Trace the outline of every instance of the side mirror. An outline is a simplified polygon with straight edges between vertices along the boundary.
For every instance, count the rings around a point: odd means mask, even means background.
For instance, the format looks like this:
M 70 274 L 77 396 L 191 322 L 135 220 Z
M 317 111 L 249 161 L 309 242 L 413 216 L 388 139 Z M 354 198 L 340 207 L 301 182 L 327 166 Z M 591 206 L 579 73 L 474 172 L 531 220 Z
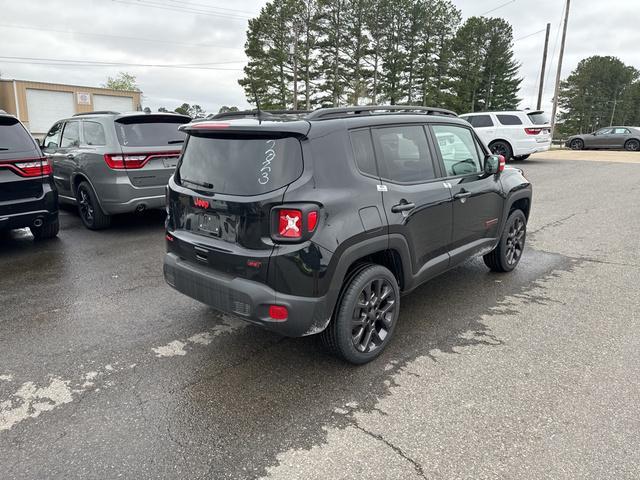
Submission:
M 500 155 L 490 155 L 485 158 L 484 168 L 484 172 L 488 175 L 493 175 L 501 172 L 504 170 L 506 163 L 504 156 Z

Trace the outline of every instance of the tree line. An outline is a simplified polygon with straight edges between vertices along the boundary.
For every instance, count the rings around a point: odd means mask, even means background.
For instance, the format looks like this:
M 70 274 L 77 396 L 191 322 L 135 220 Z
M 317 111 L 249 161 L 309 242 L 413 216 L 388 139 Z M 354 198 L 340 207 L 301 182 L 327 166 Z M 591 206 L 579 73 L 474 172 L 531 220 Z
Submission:
M 461 11 L 449 0 L 270 0 L 257 16 L 249 21 L 245 51 L 249 60 L 239 84 L 244 88 L 248 102 L 255 105 L 257 97 L 263 109 L 311 109 L 316 107 L 367 104 L 411 104 L 445 107 L 460 112 L 517 108 L 520 101 L 518 94 L 521 79 L 518 74 L 519 64 L 514 60 L 512 26 L 502 18 L 471 17 L 463 23 Z
M 602 127 L 617 125 L 640 126 L 640 72 L 635 67 L 627 65 L 617 58 L 609 56 L 592 56 L 581 61 L 573 72 L 562 82 L 559 97 L 560 110 L 558 132 L 562 136 L 580 133 L 590 133 Z

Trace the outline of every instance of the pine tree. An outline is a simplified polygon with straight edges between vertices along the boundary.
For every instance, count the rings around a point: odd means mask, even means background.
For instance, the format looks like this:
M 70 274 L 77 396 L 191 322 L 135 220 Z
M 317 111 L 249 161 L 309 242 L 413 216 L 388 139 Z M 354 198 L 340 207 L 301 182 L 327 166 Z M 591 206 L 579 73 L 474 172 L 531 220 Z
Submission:
M 509 23 L 502 19 L 493 19 L 482 17 L 470 17 L 458 31 L 452 45 L 454 58 L 451 73 L 453 77 L 452 84 L 452 106 L 460 112 L 469 112 L 493 109 L 515 109 L 520 101 L 517 96 L 521 80 L 518 76 L 519 66 L 514 58 L 512 43 L 512 29 Z

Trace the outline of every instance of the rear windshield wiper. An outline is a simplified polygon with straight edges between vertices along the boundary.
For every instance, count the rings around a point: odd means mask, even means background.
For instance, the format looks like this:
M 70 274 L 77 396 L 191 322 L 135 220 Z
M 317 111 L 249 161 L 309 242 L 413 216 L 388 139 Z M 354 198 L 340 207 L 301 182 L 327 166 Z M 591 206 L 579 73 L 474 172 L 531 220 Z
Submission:
M 168 141 L 168 143 L 169 145 L 174 144 L 184 143 L 184 140 L 180 139 L 182 140 L 172 140 Z
M 184 178 L 180 178 L 181 183 L 187 182 L 188 183 L 205 188 L 210 190 L 214 188 L 214 185 L 210 183 L 206 182 L 200 182 Z

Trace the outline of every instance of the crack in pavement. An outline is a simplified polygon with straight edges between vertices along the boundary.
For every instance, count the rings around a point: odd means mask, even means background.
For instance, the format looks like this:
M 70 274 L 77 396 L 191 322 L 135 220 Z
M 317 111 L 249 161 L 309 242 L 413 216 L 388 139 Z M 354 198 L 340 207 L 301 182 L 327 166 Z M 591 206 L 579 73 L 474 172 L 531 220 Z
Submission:
M 373 433 L 361 426 L 357 422 L 353 421 L 349 423 L 351 423 L 354 427 L 368 435 L 373 438 L 383 443 L 393 450 L 397 454 L 402 458 L 411 464 L 415 470 L 418 476 L 422 478 L 427 479 L 427 477 L 422 466 L 414 459 L 405 453 L 401 448 L 384 438 L 382 435 Z

